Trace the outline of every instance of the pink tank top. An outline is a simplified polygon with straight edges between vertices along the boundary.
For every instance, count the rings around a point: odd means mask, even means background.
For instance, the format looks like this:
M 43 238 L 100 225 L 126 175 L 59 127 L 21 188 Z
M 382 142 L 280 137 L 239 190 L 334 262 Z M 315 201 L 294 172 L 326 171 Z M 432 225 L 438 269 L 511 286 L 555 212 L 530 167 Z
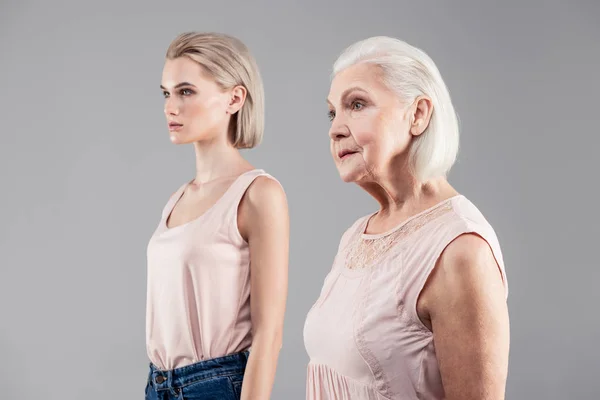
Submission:
M 216 203 L 198 218 L 179 226 L 167 228 L 166 220 L 187 186 L 183 185 L 170 199 L 163 210 L 159 225 L 148 243 L 147 254 L 147 288 L 146 337 L 147 353 L 150 361 L 160 369 L 167 370 L 181 367 L 207 359 L 218 357 L 246 350 L 251 346 L 250 291 L 250 260 L 248 244 L 240 235 L 237 223 L 238 206 L 249 185 L 259 176 L 270 176 L 262 170 L 251 170 L 239 176 Z
M 364 233 L 370 215 L 360 219 L 344 233 L 332 269 L 326 278 L 319 298 L 308 313 L 304 331 L 305 346 L 310 357 L 307 384 L 307 400 L 344 400 L 425 399 L 436 400 L 445 398 L 433 342 L 433 334 L 421 323 L 416 310 L 417 298 L 443 250 L 450 242 L 463 233 L 476 233 L 489 243 L 497 262 L 508 293 L 502 255 L 495 232 L 475 206 L 460 194 L 410 218 L 399 226 L 386 233 L 374 235 Z

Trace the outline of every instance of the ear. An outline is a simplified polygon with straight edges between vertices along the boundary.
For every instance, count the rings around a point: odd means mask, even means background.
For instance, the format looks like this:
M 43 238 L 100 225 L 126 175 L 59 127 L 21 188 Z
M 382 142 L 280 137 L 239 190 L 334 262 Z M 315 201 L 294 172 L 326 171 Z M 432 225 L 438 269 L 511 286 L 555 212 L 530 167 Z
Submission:
M 423 96 L 418 96 L 415 100 L 411 108 L 412 114 L 411 116 L 410 133 L 415 136 L 419 136 L 425 131 L 429 124 L 433 110 L 433 105 L 430 98 Z
M 245 101 L 247 95 L 247 91 L 245 87 L 240 85 L 233 88 L 230 92 L 230 99 L 227 108 L 226 112 L 232 115 L 239 111 L 242 107 Z

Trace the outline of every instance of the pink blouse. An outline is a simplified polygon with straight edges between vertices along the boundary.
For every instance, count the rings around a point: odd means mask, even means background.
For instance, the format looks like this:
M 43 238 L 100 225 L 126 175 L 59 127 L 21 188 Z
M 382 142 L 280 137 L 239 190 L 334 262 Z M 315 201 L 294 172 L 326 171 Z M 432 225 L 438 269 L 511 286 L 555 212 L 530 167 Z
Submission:
M 476 207 L 462 195 L 458 195 L 412 217 L 397 227 L 385 233 L 373 235 L 364 233 L 370 215 L 359 219 L 344 233 L 331 270 L 326 278 L 319 298 L 308 313 L 304 331 L 305 345 L 310 358 L 308 367 L 307 400 L 324 400 L 445 399 L 444 391 L 434 347 L 432 332 L 423 325 L 417 314 L 417 299 L 438 258 L 449 243 L 463 233 L 476 233 L 488 242 L 498 264 L 508 294 L 502 254 L 495 232 Z

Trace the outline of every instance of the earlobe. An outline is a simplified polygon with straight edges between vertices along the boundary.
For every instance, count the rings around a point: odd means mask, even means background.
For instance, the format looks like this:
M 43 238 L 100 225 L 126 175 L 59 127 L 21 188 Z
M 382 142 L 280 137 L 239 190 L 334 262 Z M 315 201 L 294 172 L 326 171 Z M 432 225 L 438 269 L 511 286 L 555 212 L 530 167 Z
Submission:
M 414 136 L 418 136 L 422 133 L 421 126 L 421 120 L 420 120 L 415 123 L 412 124 L 411 129 L 411 134 Z

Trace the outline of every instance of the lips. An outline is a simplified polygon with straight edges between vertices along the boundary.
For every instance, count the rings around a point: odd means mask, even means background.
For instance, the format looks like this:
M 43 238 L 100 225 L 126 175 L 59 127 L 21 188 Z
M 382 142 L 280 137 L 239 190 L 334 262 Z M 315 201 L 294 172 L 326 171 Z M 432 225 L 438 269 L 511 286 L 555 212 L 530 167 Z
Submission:
M 357 153 L 357 151 L 348 149 L 343 149 L 338 152 L 338 156 L 340 159 L 344 159 L 349 157 L 352 155 Z
M 180 130 L 183 126 L 184 125 L 174 122 L 169 122 L 168 126 L 170 131 L 175 131 Z

